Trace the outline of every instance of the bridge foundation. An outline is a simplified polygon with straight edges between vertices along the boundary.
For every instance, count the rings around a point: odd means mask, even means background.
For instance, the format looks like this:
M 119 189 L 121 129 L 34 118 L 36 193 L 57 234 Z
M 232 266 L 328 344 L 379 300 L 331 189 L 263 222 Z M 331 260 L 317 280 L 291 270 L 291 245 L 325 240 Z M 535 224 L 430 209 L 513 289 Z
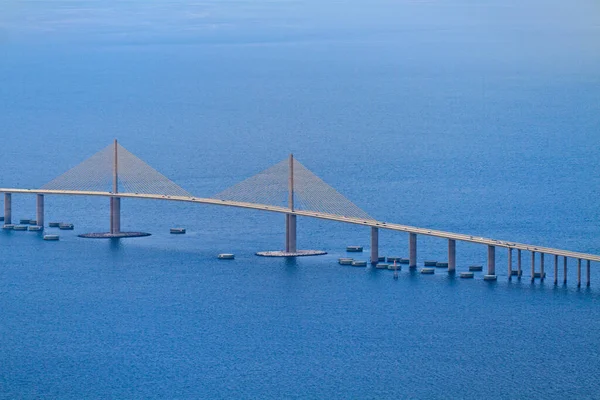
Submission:
M 487 275 L 495 275 L 495 246 L 489 245 L 488 246 L 487 269 Z
M 297 253 L 296 230 L 296 215 L 292 214 L 286 214 L 286 240 L 285 249 L 286 253 Z
M 409 233 L 409 268 L 412 269 L 416 269 L 417 265 L 417 235 L 414 233 Z
M 448 273 L 455 273 L 456 269 L 456 241 L 453 239 L 448 239 Z
M 581 287 L 581 259 L 578 259 L 577 262 L 577 287 Z
M 4 224 L 11 224 L 12 222 L 12 194 L 10 193 L 5 193 L 4 196 Z
M 377 227 L 371 227 L 371 264 L 374 265 L 378 263 L 379 256 L 378 247 L 378 236 L 379 231 Z
M 563 260 L 563 284 L 566 285 L 567 283 L 567 257 L 565 256 Z
M 44 227 L 44 195 L 38 194 L 36 196 L 36 222 L 38 226 Z
M 540 253 L 540 280 L 543 282 L 545 278 L 545 272 L 544 263 L 545 255 L 544 253 Z

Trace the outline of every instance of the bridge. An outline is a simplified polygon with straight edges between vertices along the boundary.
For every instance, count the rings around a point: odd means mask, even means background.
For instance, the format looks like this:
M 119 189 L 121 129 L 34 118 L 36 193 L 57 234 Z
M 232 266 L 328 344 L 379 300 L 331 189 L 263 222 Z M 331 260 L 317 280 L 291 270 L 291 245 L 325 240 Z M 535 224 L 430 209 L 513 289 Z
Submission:
M 378 229 L 405 232 L 409 235 L 409 268 L 414 269 L 417 265 L 417 234 L 445 239 L 448 243 L 448 273 L 454 273 L 456 269 L 456 241 L 475 243 L 487 246 L 487 279 L 496 280 L 496 248 L 506 248 L 508 253 L 508 277 L 517 276 L 520 280 L 522 273 L 522 251 L 530 252 L 531 258 L 531 280 L 545 278 L 545 255 L 554 256 L 554 284 L 558 284 L 559 256 L 563 262 L 563 284 L 567 283 L 567 258 L 577 259 L 577 285 L 581 287 L 582 273 L 582 261 L 586 261 L 586 285 L 590 286 L 591 261 L 600 262 L 600 256 L 591 254 L 463 234 L 423 228 L 376 220 L 343 196 L 300 163 L 291 155 L 285 160 L 209 198 L 194 196 L 164 176 L 127 150 L 116 141 L 112 144 L 40 188 L 0 188 L 0 193 L 4 193 L 4 224 L 10 226 L 12 219 L 12 194 L 30 194 L 36 196 L 36 219 L 38 225 L 44 227 L 44 195 L 95 196 L 108 197 L 110 201 L 110 231 L 101 235 L 116 238 L 129 236 L 120 228 L 120 200 L 124 198 L 187 202 L 259 210 L 285 214 L 285 247 L 284 256 L 297 256 L 307 254 L 297 249 L 296 232 L 298 216 L 348 223 L 370 227 L 371 235 L 371 263 L 376 264 L 379 258 Z M 513 250 L 516 250 L 517 270 L 513 269 Z M 536 255 L 539 255 L 539 271 L 536 272 Z

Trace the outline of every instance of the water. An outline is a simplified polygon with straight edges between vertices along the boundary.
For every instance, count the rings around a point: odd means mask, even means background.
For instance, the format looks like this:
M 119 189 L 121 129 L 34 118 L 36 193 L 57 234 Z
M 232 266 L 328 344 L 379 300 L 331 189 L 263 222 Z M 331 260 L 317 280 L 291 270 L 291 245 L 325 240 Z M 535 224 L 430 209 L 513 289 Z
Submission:
M 350 2 L 342 12 L 335 4 L 258 2 L 183 4 L 49 3 L 45 5 L 10 2 L 0 21 L 0 136 L 4 141 L 0 187 L 38 187 L 109 144 L 113 138 L 193 194 L 208 197 L 294 153 L 301 162 L 373 216 L 381 220 L 600 254 L 597 197 L 599 191 L 600 57 L 596 43 L 600 23 L 594 2 L 543 2 L 471 4 L 378 1 L 368 9 Z M 394 282 L 392 272 L 339 266 L 336 262 L 348 244 L 368 245 L 369 229 L 300 217 L 298 239 L 301 248 L 328 250 L 328 256 L 292 260 L 255 258 L 254 251 L 280 249 L 283 244 L 283 215 L 170 202 L 123 200 L 122 228 L 152 232 L 152 237 L 114 242 L 79 239 L 76 234 L 108 229 L 108 199 L 46 197 L 46 219 L 74 222 L 75 232 L 61 231 L 61 242 L 44 242 L 37 233 L 0 231 L 0 397 L 13 398 L 598 398 L 600 314 L 597 265 L 592 264 L 592 288 L 575 288 L 575 261 L 569 261 L 569 285 L 553 287 L 552 260 L 546 257 L 547 282 L 528 283 L 529 255 L 524 256 L 525 280 L 507 282 L 505 251 L 497 251 L 498 283 L 458 280 L 439 272 L 429 277 L 402 271 Z M 379 248 L 384 255 L 407 256 L 405 234 L 381 231 Z M 458 269 L 485 262 L 486 247 L 457 243 Z M 419 259 L 446 259 L 446 241 L 419 237 Z M 34 218 L 34 197 L 14 195 L 13 218 Z M 235 252 L 236 261 L 217 261 L 218 252 Z M 187 227 L 187 235 L 168 235 L 172 226 Z

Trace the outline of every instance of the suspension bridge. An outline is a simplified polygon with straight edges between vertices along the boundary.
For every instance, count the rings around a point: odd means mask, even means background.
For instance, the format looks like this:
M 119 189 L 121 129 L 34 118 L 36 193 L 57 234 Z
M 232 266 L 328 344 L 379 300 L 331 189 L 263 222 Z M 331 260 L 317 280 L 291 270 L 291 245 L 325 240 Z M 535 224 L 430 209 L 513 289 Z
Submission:
M 475 243 L 487 246 L 487 277 L 496 278 L 496 248 L 506 248 L 508 253 L 508 277 L 516 276 L 520 278 L 522 274 L 522 251 L 530 252 L 531 258 L 531 280 L 545 277 L 545 255 L 554 257 L 554 284 L 559 282 L 559 257 L 562 257 L 563 283 L 567 283 L 567 259 L 577 259 L 577 285 L 582 286 L 582 261 L 586 261 L 586 285 L 590 286 L 590 262 L 600 262 L 598 255 L 462 234 L 398 224 L 374 219 L 330 186 L 290 155 L 287 159 L 211 197 L 205 198 L 195 196 L 170 180 L 123 147 L 116 140 L 112 144 L 41 187 L 32 189 L 14 188 L 0 188 L 0 193 L 4 193 L 4 225 L 10 225 L 12 221 L 12 194 L 30 194 L 36 196 L 36 220 L 38 225 L 44 227 L 44 195 L 95 196 L 108 197 L 110 202 L 109 222 L 110 226 L 109 232 L 98 234 L 103 237 L 116 238 L 136 236 L 135 232 L 121 232 L 120 213 L 120 203 L 122 198 L 176 201 L 234 207 L 280 213 L 285 215 L 285 250 L 280 253 L 284 256 L 300 256 L 312 253 L 297 249 L 296 233 L 298 216 L 348 223 L 370 227 L 371 239 L 371 263 L 377 263 L 379 256 L 379 229 L 404 232 L 409 235 L 409 268 L 417 268 L 417 234 L 446 239 L 448 244 L 448 273 L 454 273 L 456 269 L 456 241 Z M 516 251 L 517 269 L 513 269 L 513 251 Z M 539 259 L 539 271 L 536 271 L 536 254 Z

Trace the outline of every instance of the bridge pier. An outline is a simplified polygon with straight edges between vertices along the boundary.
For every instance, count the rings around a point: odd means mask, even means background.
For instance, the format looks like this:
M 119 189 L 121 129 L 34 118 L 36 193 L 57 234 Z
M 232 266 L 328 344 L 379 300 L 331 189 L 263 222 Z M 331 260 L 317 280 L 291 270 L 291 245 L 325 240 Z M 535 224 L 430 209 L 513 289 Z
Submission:
M 416 269 L 417 265 L 417 235 L 414 233 L 409 233 L 409 268 L 412 269 Z
M 296 231 L 297 232 L 296 226 L 297 228 L 296 220 L 297 216 L 293 214 L 286 214 L 286 242 L 285 249 L 286 253 L 297 253 Z
M 531 281 L 533 284 L 535 277 L 535 251 L 532 251 L 531 254 Z
M 44 195 L 40 194 L 36 194 L 36 222 L 38 226 L 44 227 Z
M 455 273 L 456 267 L 456 241 L 453 239 L 448 239 L 448 273 Z
M 540 253 L 540 278 L 541 282 L 543 282 L 545 278 L 544 259 L 545 257 L 544 253 Z
M 488 249 L 487 268 L 487 275 L 495 275 L 495 246 L 491 245 L 488 245 Z
M 522 279 L 521 278 L 522 272 L 522 254 L 521 249 L 517 249 L 517 259 L 518 257 L 517 264 L 517 268 L 518 274 L 517 272 L 518 280 Z
M 577 263 L 577 286 L 578 288 L 581 287 L 581 260 L 582 259 L 578 258 Z
M 591 282 L 590 277 L 590 269 L 591 261 L 589 260 L 585 260 L 587 261 L 586 264 L 587 281 L 586 284 L 587 287 L 590 287 Z
M 4 224 L 11 224 L 12 222 L 12 194 L 10 193 L 5 193 L 4 196 Z
M 509 247 L 508 250 L 508 280 L 511 281 L 512 279 L 512 248 Z
M 378 247 L 378 232 L 379 232 L 377 227 L 371 227 L 371 264 L 374 265 L 378 263 L 379 256 Z
M 554 285 L 556 286 L 558 282 L 558 255 L 554 255 Z
M 564 279 L 563 280 L 563 284 L 566 285 L 567 283 L 567 258 L 568 257 L 564 256 L 563 265 L 563 275 Z
M 110 234 L 117 234 L 121 232 L 120 225 L 120 197 L 110 197 Z

